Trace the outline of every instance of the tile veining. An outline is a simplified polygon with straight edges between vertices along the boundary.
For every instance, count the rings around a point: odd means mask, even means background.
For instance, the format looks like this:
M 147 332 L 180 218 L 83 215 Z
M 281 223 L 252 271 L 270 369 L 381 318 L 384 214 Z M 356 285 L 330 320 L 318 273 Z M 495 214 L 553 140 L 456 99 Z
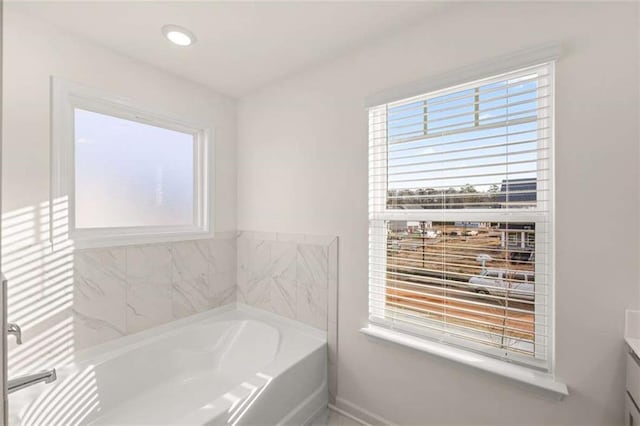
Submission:
M 92 329 L 96 334 L 105 335 L 123 335 L 126 329 L 125 320 L 126 315 L 125 260 L 125 253 L 123 249 L 116 248 L 108 249 L 84 250 L 76 252 L 74 264 L 74 284 L 73 289 L 74 301 L 73 308 L 74 324 L 78 330 L 84 329 L 85 332 L 78 332 L 75 343 L 77 348 L 89 346 L 95 341 L 90 335 Z
M 97 344 L 124 335 L 133 333 L 218 306 L 235 302 L 237 298 L 236 276 L 237 272 L 235 234 L 222 238 L 109 248 L 76 250 L 74 254 L 74 267 L 73 306 L 71 310 L 76 330 L 76 348 L 82 348 Z
M 173 320 L 171 294 L 172 272 L 172 252 L 169 245 L 145 245 L 126 247 L 126 268 L 127 334 L 143 330 L 147 328 Z

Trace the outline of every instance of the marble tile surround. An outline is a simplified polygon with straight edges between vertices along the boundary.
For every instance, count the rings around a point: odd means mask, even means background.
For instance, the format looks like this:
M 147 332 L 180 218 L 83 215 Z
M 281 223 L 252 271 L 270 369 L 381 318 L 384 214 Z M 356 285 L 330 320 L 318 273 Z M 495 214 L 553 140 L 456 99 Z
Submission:
M 240 232 L 237 239 L 237 295 L 239 303 L 243 303 L 275 313 L 310 325 L 326 331 L 328 342 L 328 368 L 329 400 L 334 404 L 337 391 L 337 365 L 338 343 L 337 333 L 338 281 L 338 238 L 334 237 L 256 232 Z
M 337 239 L 333 237 L 311 237 L 304 235 L 295 236 L 288 234 L 281 234 L 250 232 L 240 232 L 237 242 L 237 268 L 238 302 L 243 303 L 294 319 L 327 331 L 329 322 L 328 307 L 330 284 L 333 288 L 337 283 Z
M 73 280 L 73 300 L 72 311 L 74 331 L 74 348 L 78 350 L 212 308 L 236 302 L 236 245 L 235 232 L 212 239 L 79 250 L 74 251 Z
M 216 307 L 235 302 L 243 303 L 293 319 L 327 331 L 330 338 L 335 337 L 337 328 L 337 238 L 302 235 L 249 232 L 227 233 L 213 239 L 78 250 L 73 253 L 73 303 L 71 308 L 74 328 L 74 348 L 78 350 Z

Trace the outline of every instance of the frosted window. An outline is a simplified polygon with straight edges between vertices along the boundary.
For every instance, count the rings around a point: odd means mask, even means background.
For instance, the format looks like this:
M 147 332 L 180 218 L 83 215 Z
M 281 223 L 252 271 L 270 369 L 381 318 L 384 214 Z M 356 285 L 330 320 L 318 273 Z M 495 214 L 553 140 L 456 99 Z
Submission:
M 194 225 L 194 135 L 75 108 L 75 216 L 76 228 L 96 228 Z

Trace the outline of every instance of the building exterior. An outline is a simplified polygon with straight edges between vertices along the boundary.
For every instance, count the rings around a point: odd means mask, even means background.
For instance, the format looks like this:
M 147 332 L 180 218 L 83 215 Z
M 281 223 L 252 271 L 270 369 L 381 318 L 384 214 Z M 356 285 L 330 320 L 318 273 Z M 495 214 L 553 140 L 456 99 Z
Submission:
M 501 208 L 531 208 L 535 207 L 537 200 L 537 187 L 535 178 L 524 178 L 520 179 L 506 179 L 502 181 L 499 192 L 497 194 L 497 200 Z M 501 248 L 506 248 L 532 251 L 535 246 L 535 226 L 533 223 L 529 224 L 515 223 L 499 223 L 498 228 L 501 232 Z

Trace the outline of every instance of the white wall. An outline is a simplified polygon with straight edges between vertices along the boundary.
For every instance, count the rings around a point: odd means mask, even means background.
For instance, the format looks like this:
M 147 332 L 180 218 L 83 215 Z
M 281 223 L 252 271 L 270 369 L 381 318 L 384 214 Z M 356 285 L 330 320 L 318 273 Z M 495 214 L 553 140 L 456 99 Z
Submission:
M 638 125 L 638 12 L 636 3 L 460 3 L 450 5 L 422 25 L 408 29 L 316 69 L 292 77 L 245 98 L 239 103 L 238 188 L 238 228 L 276 232 L 335 234 L 340 237 L 339 344 L 338 398 L 402 424 L 622 424 L 624 387 L 623 309 L 637 306 L 638 295 L 639 175 Z M 565 51 L 557 66 L 557 135 L 556 146 L 557 228 L 556 353 L 558 378 L 568 383 L 572 395 L 560 402 L 513 383 L 442 359 L 367 339 L 357 331 L 367 322 L 367 118 L 362 99 L 378 91 L 546 43 L 560 43 Z

